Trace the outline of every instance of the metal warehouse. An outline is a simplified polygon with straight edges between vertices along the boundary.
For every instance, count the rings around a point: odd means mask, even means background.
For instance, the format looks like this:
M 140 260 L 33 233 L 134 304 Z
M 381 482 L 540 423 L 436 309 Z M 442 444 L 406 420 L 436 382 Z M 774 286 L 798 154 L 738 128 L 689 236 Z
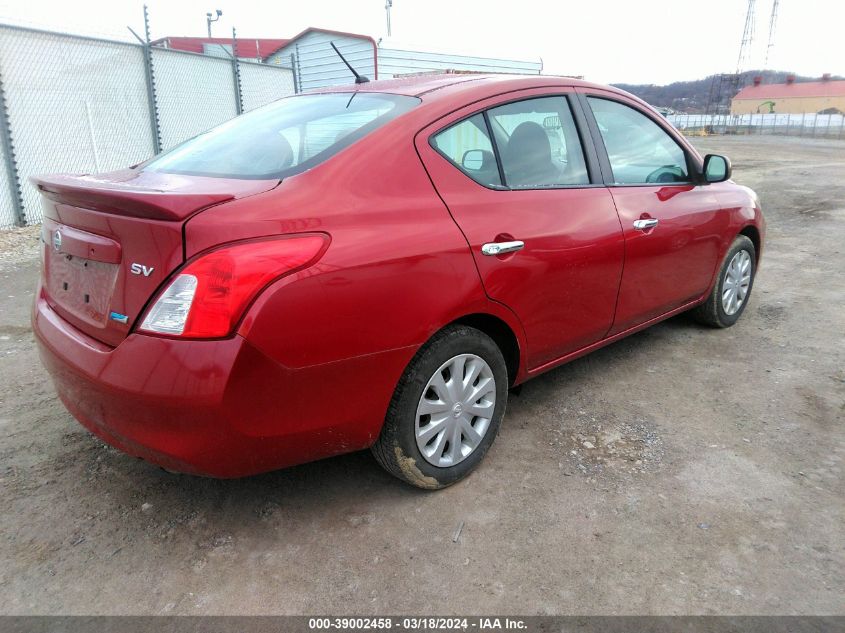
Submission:
M 265 63 L 293 69 L 297 91 L 351 83 L 352 77 L 345 65 L 331 47 L 332 42 L 356 70 L 370 79 L 389 79 L 404 75 L 445 71 L 523 74 L 536 75 L 542 72 L 542 60 L 520 60 L 419 50 L 415 47 L 393 43 L 376 42 L 371 36 L 326 29 L 310 27 L 289 39 L 263 39 L 239 38 L 234 41 L 237 55 L 240 59 L 261 61 Z M 194 37 L 166 37 L 155 41 L 153 45 L 228 58 L 233 52 L 233 39 Z
M 540 74 L 542 67 L 541 61 L 513 60 L 412 50 L 379 45 L 372 37 L 363 35 L 317 28 L 308 28 L 294 37 L 266 59 L 267 63 L 292 66 L 299 90 L 304 90 L 351 83 L 351 77 L 349 71 L 331 47 L 332 41 L 356 70 L 371 79 L 388 79 L 407 74 L 441 71 L 468 71 L 523 74 Z

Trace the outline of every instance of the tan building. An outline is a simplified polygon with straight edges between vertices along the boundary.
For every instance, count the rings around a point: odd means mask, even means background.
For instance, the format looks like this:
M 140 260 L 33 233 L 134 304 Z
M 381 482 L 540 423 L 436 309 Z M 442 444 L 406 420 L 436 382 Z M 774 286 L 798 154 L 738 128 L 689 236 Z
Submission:
M 808 82 L 795 82 L 793 77 L 789 77 L 784 84 L 762 84 L 759 78 L 755 78 L 754 85 L 744 88 L 731 100 L 731 114 L 766 113 L 845 113 L 845 81 L 833 81 L 825 77 L 822 81 Z

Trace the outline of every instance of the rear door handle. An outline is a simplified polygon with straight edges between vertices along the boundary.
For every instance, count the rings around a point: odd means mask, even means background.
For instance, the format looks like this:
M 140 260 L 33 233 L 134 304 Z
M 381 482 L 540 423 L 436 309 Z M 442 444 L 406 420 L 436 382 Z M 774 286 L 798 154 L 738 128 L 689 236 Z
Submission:
M 660 220 L 653 218 L 647 219 L 638 219 L 633 222 L 633 227 L 637 230 L 645 230 L 657 226 Z
M 481 249 L 482 254 L 489 256 L 494 256 L 518 251 L 524 248 L 524 241 L 513 240 L 515 241 L 501 242 L 493 242 L 484 244 Z

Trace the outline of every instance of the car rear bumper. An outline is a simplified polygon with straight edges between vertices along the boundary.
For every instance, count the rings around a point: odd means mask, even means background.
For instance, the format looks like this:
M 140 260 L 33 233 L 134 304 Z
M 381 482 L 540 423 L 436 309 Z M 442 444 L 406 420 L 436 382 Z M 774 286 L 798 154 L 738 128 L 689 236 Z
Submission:
M 377 438 L 392 391 L 382 375 L 383 390 L 364 382 L 376 372 L 401 373 L 407 354 L 388 354 L 389 358 L 365 358 L 292 370 L 272 360 L 240 336 L 214 341 L 168 339 L 132 333 L 114 349 L 98 342 L 66 323 L 39 295 L 33 310 L 33 326 L 43 361 L 65 406 L 79 422 L 106 442 L 125 452 L 173 470 L 214 477 L 237 477 L 272 470 L 367 447 Z M 337 407 L 340 392 L 364 395 L 348 398 L 348 407 Z

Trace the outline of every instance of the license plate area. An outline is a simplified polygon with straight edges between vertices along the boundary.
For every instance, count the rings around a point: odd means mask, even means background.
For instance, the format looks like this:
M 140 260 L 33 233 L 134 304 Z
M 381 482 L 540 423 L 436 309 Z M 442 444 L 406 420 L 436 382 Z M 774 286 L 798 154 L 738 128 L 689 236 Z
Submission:
M 59 253 L 47 247 L 46 260 L 46 278 L 49 297 L 53 303 L 80 319 L 92 325 L 103 327 L 108 322 L 109 306 L 117 277 L 119 266 L 115 264 L 95 261 L 64 253 Z

